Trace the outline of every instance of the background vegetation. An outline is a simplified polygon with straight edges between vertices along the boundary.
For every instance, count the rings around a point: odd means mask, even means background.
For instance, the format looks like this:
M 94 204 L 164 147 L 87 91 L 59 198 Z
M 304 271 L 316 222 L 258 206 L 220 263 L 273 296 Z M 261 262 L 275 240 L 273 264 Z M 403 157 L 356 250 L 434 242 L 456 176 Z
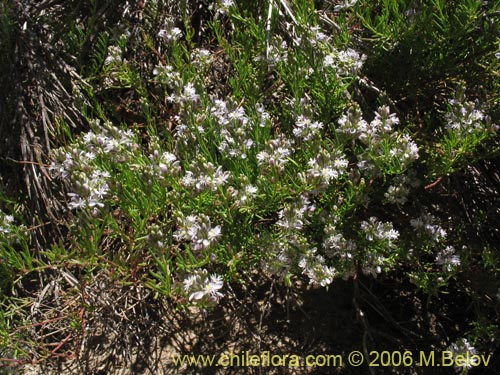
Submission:
M 324 346 L 288 346 L 265 340 L 286 321 L 297 324 L 305 315 L 313 333 L 322 326 L 310 318 L 327 311 L 333 321 L 351 315 L 352 334 L 339 340 L 342 350 L 445 350 L 496 354 L 488 368 L 471 369 L 471 373 L 493 373 L 500 367 L 498 356 L 500 297 L 499 130 L 500 2 L 472 0 L 284 1 L 40 1 L 4 0 L 0 1 L 0 354 L 3 371 L 26 371 L 27 364 L 42 366 L 44 372 L 110 373 L 133 362 L 137 367 L 132 372 L 178 371 L 161 358 L 146 357 L 163 330 L 173 337 L 189 336 L 203 348 L 228 349 L 230 340 L 237 350 L 287 349 L 332 351 L 335 345 L 320 335 L 311 337 Z M 225 327 L 263 327 L 264 318 L 269 329 L 257 341 L 236 335 L 221 340 Z M 189 354 L 193 348 L 185 342 L 178 351 Z M 289 338 L 300 333 L 293 330 L 282 335 Z M 468 367 L 449 370 L 466 374 Z M 208 323 L 211 334 L 203 338 Z M 286 367 L 276 373 L 290 373 Z

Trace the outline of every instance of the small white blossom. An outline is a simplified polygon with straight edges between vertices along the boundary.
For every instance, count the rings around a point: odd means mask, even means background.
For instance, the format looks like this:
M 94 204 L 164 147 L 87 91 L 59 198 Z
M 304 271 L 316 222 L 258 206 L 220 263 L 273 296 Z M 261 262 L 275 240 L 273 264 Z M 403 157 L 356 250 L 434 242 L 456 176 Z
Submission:
M 312 120 L 302 115 L 299 115 L 296 121 L 295 126 L 293 130 L 293 134 L 297 137 L 305 141 L 310 141 L 310 140 L 319 136 L 320 132 L 323 127 L 323 123 Z
M 191 102 L 193 103 L 198 101 L 200 97 L 197 93 L 193 83 L 189 82 L 183 89 L 183 93 L 180 97 L 180 101 L 183 102 Z
M 436 224 L 437 218 L 428 213 L 424 213 L 417 218 L 410 220 L 410 224 L 417 232 L 417 234 L 421 233 L 425 233 L 430 239 L 436 242 L 440 242 L 446 239 L 447 233 L 440 225 Z
M 222 154 L 231 158 L 235 158 L 246 159 L 249 151 L 256 146 L 252 138 L 256 124 L 250 120 L 244 108 L 234 103 L 214 98 L 212 98 L 212 105 L 209 109 L 209 115 L 216 120 L 219 126 L 218 130 L 220 134 L 221 141 L 218 145 L 218 149 Z
M 453 361 L 455 370 L 463 375 L 468 369 L 479 366 L 480 358 L 476 355 L 477 353 L 476 349 L 472 346 L 470 344 L 467 339 L 463 338 L 448 346 L 447 351 L 453 352 Z M 457 356 L 460 356 L 461 361 L 457 361 Z
M 338 11 L 346 9 L 352 7 L 356 4 L 358 0 L 345 0 L 344 2 L 334 6 L 334 11 L 338 12 Z
M 358 74 L 362 67 L 366 58 L 366 56 L 362 54 L 361 55 L 356 51 L 350 48 L 344 51 L 336 51 L 336 50 L 331 53 L 326 55 L 323 61 L 323 65 L 328 68 L 336 68 L 337 72 L 342 76 L 354 76 Z
M 311 27 L 309 31 L 310 35 L 309 40 L 313 46 L 315 46 L 319 43 L 326 43 L 329 39 L 327 35 L 321 31 L 321 29 L 317 26 L 313 26 L 315 27 Z
M 11 232 L 12 230 L 12 224 L 14 221 L 14 217 L 11 215 L 7 215 L 0 211 L 0 234 L 7 234 Z
M 203 269 L 204 270 L 198 270 L 184 279 L 183 284 L 184 291 L 189 294 L 189 300 L 194 301 L 199 303 L 202 302 L 206 304 L 213 304 L 218 302 L 223 296 L 220 290 L 223 288 L 223 279 L 218 275 L 213 274 L 209 276 L 207 271 Z
M 182 32 L 179 28 L 175 27 L 170 27 L 172 28 L 162 29 L 158 32 L 158 37 L 170 43 L 171 42 L 180 39 L 182 36 Z
M 117 46 L 109 46 L 108 49 L 108 55 L 105 60 L 104 63 L 106 65 L 110 65 L 114 63 L 118 63 L 122 62 L 121 51 L 121 49 Z
M 157 64 L 153 70 L 153 74 L 155 81 L 163 84 L 173 89 L 179 89 L 179 91 L 181 86 L 182 88 L 183 82 L 181 76 L 178 72 L 174 71 L 173 67 L 169 65 Z M 175 102 L 176 100 L 175 95 L 173 95 L 170 101 Z
M 302 267 L 302 273 L 309 277 L 311 284 L 315 285 L 319 285 L 323 287 L 328 285 L 332 283 L 334 279 L 337 275 L 337 271 L 332 267 L 326 265 L 324 257 L 318 254 L 316 248 L 312 248 L 306 252 L 306 254 L 302 256 L 298 264 L 301 269 Z
M 442 265 L 444 271 L 450 272 L 454 269 L 460 265 L 460 259 L 459 255 L 455 253 L 455 250 L 453 246 L 447 246 L 446 248 L 441 250 L 436 256 L 435 260 L 437 264 Z
M 364 231 L 366 239 L 369 241 L 387 241 L 388 246 L 392 246 L 393 241 L 399 237 L 399 232 L 393 228 L 392 223 L 388 222 L 384 223 L 379 221 L 376 217 L 370 217 L 368 221 L 363 221 L 361 224 L 361 229 Z
M 305 175 L 301 176 L 305 183 L 314 183 L 316 186 L 318 191 L 326 189 L 332 181 L 337 179 L 346 173 L 348 165 L 348 162 L 344 154 L 338 150 L 331 152 L 322 148 L 321 147 L 317 154 L 314 158 L 310 158 L 308 162 L 309 169 L 306 171 Z
M 288 158 L 292 155 L 291 147 L 293 143 L 292 141 L 287 139 L 282 133 L 276 138 L 268 141 L 266 149 L 262 151 L 257 154 L 257 159 L 260 166 L 265 167 L 276 168 L 279 170 L 283 170 L 285 166 L 289 161 Z
M 465 93 L 465 87 L 462 83 L 455 92 L 455 98 L 448 100 L 449 108 L 445 116 L 446 123 L 445 128 L 450 132 L 455 132 L 459 134 L 463 134 L 472 133 L 477 130 L 481 130 L 485 129 L 485 116 L 482 111 L 476 109 L 476 103 L 466 100 Z
M 307 214 L 312 212 L 315 210 L 315 206 L 310 203 L 309 199 L 305 196 L 301 196 L 297 201 L 292 204 L 285 206 L 279 213 L 279 219 L 276 224 L 281 227 L 288 230 L 301 230 L 307 221 Z
M 194 49 L 191 53 L 191 57 L 193 65 L 199 68 L 208 68 L 212 62 L 213 59 L 210 51 L 206 49 Z
M 224 14 L 228 13 L 231 7 L 234 6 L 234 0 L 220 0 L 220 5 L 217 7 L 216 12 L 217 13 Z
M 209 217 L 203 214 L 197 215 L 199 216 L 191 215 L 184 217 L 181 215 L 178 219 L 180 229 L 174 233 L 174 237 L 180 240 L 183 239 L 190 241 L 192 244 L 192 248 L 196 251 L 208 249 L 218 242 L 221 235 L 221 228 L 219 224 L 213 228 Z

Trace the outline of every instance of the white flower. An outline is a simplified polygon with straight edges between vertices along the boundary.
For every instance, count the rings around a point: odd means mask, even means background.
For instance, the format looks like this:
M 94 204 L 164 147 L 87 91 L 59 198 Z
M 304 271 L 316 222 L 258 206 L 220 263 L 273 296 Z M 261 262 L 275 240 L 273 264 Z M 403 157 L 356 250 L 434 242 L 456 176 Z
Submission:
M 161 29 L 158 33 L 158 37 L 167 41 L 167 42 L 171 42 L 175 40 L 179 40 L 182 35 L 182 32 L 178 27 L 173 27 L 169 29 Z
M 203 214 L 197 215 L 199 216 L 191 215 L 184 217 L 180 216 L 178 219 L 180 225 L 180 229 L 174 233 L 174 237 L 180 240 L 184 239 L 192 242 L 192 246 L 194 251 L 204 250 L 209 248 L 216 243 L 221 236 L 221 227 L 218 225 L 212 228 L 210 218 Z
M 324 33 L 322 32 L 318 26 L 313 26 L 315 27 L 311 27 L 310 32 L 310 39 L 309 39 L 312 45 L 314 46 L 321 42 L 323 43 L 327 41 L 328 40 L 328 36 Z
M 344 51 L 334 51 L 324 57 L 323 63 L 325 67 L 333 67 L 337 70 L 340 75 L 345 76 L 349 76 L 358 74 L 362 67 L 365 60 L 366 60 L 366 56 L 361 54 L 354 50 L 350 48 Z
M 303 141 L 308 141 L 319 135 L 320 131 L 323 127 L 323 123 L 315 121 L 315 122 L 308 118 L 302 115 L 299 115 L 296 121 L 295 128 L 293 129 L 293 133 L 296 137 L 305 140 Z
M 254 129 L 257 124 L 249 119 L 244 108 L 233 102 L 227 102 L 216 98 L 212 98 L 212 104 L 209 108 L 209 115 L 215 119 L 218 123 L 221 140 L 218 146 L 219 150 L 222 154 L 233 158 L 237 157 L 242 159 L 246 159 L 248 155 L 248 151 L 254 147 L 255 143 L 252 137 L 254 133 Z
M 447 234 L 445 230 L 438 224 L 433 224 L 438 220 L 431 214 L 427 213 L 423 213 L 420 217 L 410 220 L 410 225 L 418 232 L 423 232 L 427 234 L 433 241 L 437 242 L 441 242 L 446 238 Z
M 393 129 L 395 125 L 399 124 L 399 118 L 395 114 L 391 114 L 388 106 L 384 105 L 379 108 L 374 119 L 370 124 L 372 131 L 379 133 L 390 133 Z
M 183 282 L 183 286 L 186 293 L 189 293 L 189 300 L 192 301 L 203 302 L 211 304 L 218 302 L 223 295 L 220 291 L 223 287 L 223 281 L 220 276 L 213 274 L 209 276 L 206 270 L 196 270 L 195 273 L 185 278 Z
M 104 63 L 106 65 L 110 65 L 116 62 L 121 62 L 121 49 L 117 46 L 109 46 L 108 49 L 108 55 L 105 60 Z
M 334 11 L 338 11 L 352 7 L 357 3 L 357 0 L 347 0 L 343 3 L 339 4 L 334 7 Z
M 218 225 L 216 227 L 209 229 L 208 233 L 208 237 L 209 241 L 216 241 L 221 235 L 221 227 L 222 226 Z
M 361 229 L 365 232 L 365 236 L 367 240 L 372 241 L 386 241 L 389 247 L 392 246 L 392 241 L 397 239 L 399 236 L 399 232 L 393 228 L 392 223 L 388 222 L 384 223 L 379 221 L 376 217 L 370 217 L 368 221 L 363 221 L 361 224 Z
M 334 279 L 337 275 L 335 268 L 326 265 L 323 256 L 316 254 L 317 250 L 316 248 L 311 248 L 313 249 L 307 250 L 306 254 L 302 256 L 298 264 L 300 268 L 303 269 L 302 273 L 308 276 L 311 284 L 318 285 L 323 287 L 328 285 L 332 283 Z
M 447 246 L 446 248 L 441 250 L 436 256 L 435 260 L 437 264 L 442 265 L 444 271 L 450 272 L 461 264 L 459 254 L 455 254 L 455 250 L 453 246 Z
M 375 278 L 382 272 L 382 268 L 381 266 L 385 264 L 386 258 L 379 254 L 377 254 L 369 253 L 366 260 L 362 263 L 362 270 L 363 274 L 368 275 L 370 275 Z
M 198 280 L 198 276 L 196 275 L 189 275 L 183 282 L 184 290 L 187 292 L 191 290 L 196 284 Z
M 189 82 L 184 88 L 183 90 L 183 94 L 181 95 L 180 100 L 183 102 L 194 102 L 198 101 L 200 97 L 199 96 L 196 92 L 196 90 L 193 84 L 194 83 Z
M 221 0 L 220 6 L 216 9 L 216 13 L 226 14 L 229 10 L 234 4 L 234 0 Z
M 68 193 L 67 195 L 71 197 L 71 202 L 68 203 L 68 207 L 72 210 L 75 209 L 79 209 L 84 208 L 87 206 L 87 202 L 82 197 L 77 194 L 73 193 Z
M 452 351 L 454 359 L 453 361 L 455 370 L 459 373 L 464 374 L 466 370 L 479 365 L 479 357 L 476 355 L 477 353 L 476 349 L 472 346 L 470 344 L 467 339 L 463 338 L 448 346 L 447 351 Z M 458 361 L 456 360 L 459 355 L 462 361 Z
M 283 170 L 285 166 L 289 161 L 288 159 L 292 152 L 290 148 L 292 145 L 292 141 L 286 139 L 284 135 L 280 134 L 278 137 L 267 142 L 266 149 L 267 150 L 261 151 L 257 154 L 257 159 L 260 166 L 265 166 L 278 169 Z
M 257 192 L 258 191 L 257 187 L 256 187 L 252 185 L 246 185 L 244 189 L 246 194 L 248 194 L 252 196 L 254 196 Z
M 343 153 L 338 150 L 331 152 L 322 148 L 321 147 L 315 158 L 310 158 L 308 162 L 309 169 L 306 171 L 305 178 L 307 183 L 315 183 L 319 190 L 326 188 L 333 180 L 337 179 L 346 172 L 348 162 Z
M 455 92 L 455 98 L 448 100 L 449 108 L 445 116 L 446 123 L 445 128 L 450 132 L 454 132 L 460 134 L 466 134 L 471 133 L 477 130 L 484 130 L 486 126 L 484 121 L 485 117 L 484 113 L 476 108 L 476 103 L 466 100 L 465 91 L 466 87 L 462 82 Z
M 206 294 L 207 295 L 208 295 L 210 299 L 219 300 L 222 296 L 223 298 L 223 294 L 218 291 L 223 288 L 223 282 L 221 277 L 217 275 L 211 275 L 209 280 L 205 283 L 205 287 L 204 290 Z
M 0 235 L 1 233 L 5 234 L 10 233 L 12 229 L 11 228 L 12 224 L 14 221 L 14 217 L 11 215 L 5 215 L 1 210 L 0 213 Z

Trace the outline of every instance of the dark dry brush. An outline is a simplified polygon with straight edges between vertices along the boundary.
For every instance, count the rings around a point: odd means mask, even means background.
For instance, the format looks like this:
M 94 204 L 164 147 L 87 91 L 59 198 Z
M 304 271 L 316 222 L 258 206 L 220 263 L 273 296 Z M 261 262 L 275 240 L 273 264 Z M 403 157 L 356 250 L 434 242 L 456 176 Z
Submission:
M 186 309 L 170 301 L 156 298 L 141 286 L 133 285 L 123 286 L 109 280 L 109 275 L 101 274 L 96 276 L 93 283 L 82 287 L 75 284 L 74 276 L 64 271 L 38 301 L 40 312 L 49 317 L 46 305 L 52 299 L 65 305 L 63 314 L 74 315 L 56 322 L 46 321 L 33 335 L 40 344 L 46 341 L 44 333 L 59 332 L 59 343 L 52 352 L 51 360 L 20 367 L 24 373 L 65 374 L 244 374 L 366 374 L 368 370 L 365 366 L 358 368 L 349 366 L 345 360 L 350 351 L 412 351 L 415 361 L 421 352 L 440 351 L 445 349 L 450 335 L 458 335 L 466 328 L 467 312 L 459 307 L 470 301 L 469 297 L 455 289 L 456 298 L 438 298 L 428 305 L 424 295 L 408 284 L 395 284 L 394 280 L 381 280 L 377 284 L 370 280 L 360 280 L 357 293 L 350 282 L 339 281 L 329 290 L 313 289 L 299 282 L 291 288 L 285 288 L 276 280 L 256 275 L 242 286 L 232 288 L 218 307 L 209 312 L 193 308 Z M 259 354 L 267 351 L 275 355 L 295 354 L 303 359 L 308 355 L 340 354 L 344 360 L 331 367 L 221 367 L 174 365 L 172 355 L 212 355 L 218 358 L 222 353 L 244 353 Z M 413 366 L 372 369 L 374 374 L 454 374 L 453 369 L 421 368 Z M 488 370 L 474 372 L 478 374 L 495 374 L 495 361 Z M 358 317 L 354 305 L 366 314 L 363 323 Z

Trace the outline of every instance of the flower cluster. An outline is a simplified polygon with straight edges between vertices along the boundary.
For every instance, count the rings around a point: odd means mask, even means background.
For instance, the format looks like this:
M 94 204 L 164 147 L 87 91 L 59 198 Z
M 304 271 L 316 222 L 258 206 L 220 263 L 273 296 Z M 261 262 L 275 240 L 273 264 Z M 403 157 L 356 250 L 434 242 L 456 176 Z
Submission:
M 201 157 L 190 164 L 189 168 L 185 173 L 181 180 L 182 185 L 189 188 L 194 187 L 198 193 L 208 189 L 215 191 L 221 186 L 227 183 L 231 176 L 230 172 L 223 170 L 221 166 L 217 166 Z
M 147 240 L 149 244 L 152 248 L 161 249 L 163 249 L 167 240 L 166 235 L 162 229 L 156 224 L 152 224 L 148 229 L 149 233 L 147 237 Z
M 408 201 L 408 197 L 412 188 L 416 188 L 420 186 L 420 181 L 415 177 L 414 173 L 409 173 L 396 176 L 393 180 L 391 184 L 384 195 L 387 201 L 394 204 L 399 204 L 404 205 Z
M 465 94 L 465 85 L 460 85 L 455 93 L 455 98 L 449 100 L 449 109 L 445 115 L 446 124 L 445 126 L 448 131 L 455 132 L 462 134 L 472 133 L 475 131 L 484 129 L 484 124 L 485 116 L 482 111 L 476 109 L 476 103 L 470 101 L 466 101 Z
M 0 212 L 0 234 L 4 235 L 10 233 L 12 230 L 12 225 L 14 221 L 14 217 L 11 215 L 7 215 L 1 211 Z
M 337 150 L 329 152 L 321 147 L 317 154 L 314 158 L 310 158 L 308 162 L 309 169 L 304 174 L 299 175 L 304 182 L 314 183 L 318 189 L 323 189 L 329 186 L 332 181 L 337 179 L 345 173 L 348 165 L 348 161 L 345 156 L 341 151 Z
M 52 157 L 52 161 L 49 167 L 49 173 L 56 178 L 67 179 L 71 177 L 74 172 L 82 169 L 82 167 L 89 166 L 96 156 L 94 152 L 85 151 L 75 147 L 68 151 L 62 148 L 53 150 L 51 157 Z
M 380 107 L 376 113 L 374 119 L 369 123 L 362 118 L 362 113 L 358 106 L 354 106 L 344 115 L 338 120 L 339 126 L 337 131 L 346 135 L 350 138 L 358 139 L 367 147 L 367 151 L 375 158 L 384 160 L 387 162 L 395 161 L 404 168 L 419 157 L 418 151 L 418 147 L 408 135 L 397 132 L 394 128 L 399 122 L 398 116 L 390 113 L 389 107 L 385 106 Z
M 193 103 L 197 102 L 200 98 L 193 83 L 189 81 L 183 88 L 182 94 L 178 96 L 178 100 L 182 103 Z
M 301 196 L 297 201 L 292 203 L 288 205 L 279 212 L 279 219 L 276 223 L 278 226 L 287 230 L 301 230 L 306 222 L 307 215 L 315 210 L 315 206 L 310 203 L 309 199 L 305 196 Z
M 282 62 L 286 62 L 288 58 L 288 46 L 287 42 L 283 40 L 280 36 L 276 36 L 272 44 L 270 44 L 266 50 L 266 59 L 269 64 L 276 64 Z
M 234 6 L 234 0 L 220 0 L 220 4 L 217 6 L 216 10 L 216 14 L 225 14 L 229 13 L 230 9 Z
M 183 85 L 182 84 L 177 87 L 175 91 L 170 94 L 167 98 L 168 101 L 172 103 L 178 103 L 191 105 L 198 102 L 200 100 L 200 96 L 197 92 L 196 88 L 192 82 L 188 82 L 187 84 Z
M 361 55 L 356 51 L 350 48 L 343 51 L 339 51 L 335 50 L 325 56 L 323 63 L 326 68 L 335 68 L 338 73 L 342 76 L 356 76 L 362 68 L 363 64 L 366 59 L 366 56 L 362 54 Z
M 359 0 L 345 0 L 344 2 L 334 6 L 334 11 L 339 11 L 353 7 L 357 2 Z
M 293 144 L 293 141 L 288 139 L 282 133 L 275 138 L 269 141 L 266 145 L 266 150 L 260 151 L 257 155 L 257 159 L 260 166 L 264 168 L 265 171 L 267 168 L 276 169 L 282 171 L 289 160 L 289 156 L 291 156 L 292 152 L 291 148 Z
M 98 213 L 98 209 L 104 207 L 104 200 L 108 195 L 110 191 L 108 181 L 111 177 L 109 172 L 95 168 L 90 174 L 84 173 L 75 173 L 72 177 L 73 185 L 74 189 L 77 193 L 72 192 L 67 195 L 72 199 L 68 204 L 69 209 L 80 209 L 91 208 L 96 215 Z
M 165 85 L 173 89 L 175 89 L 182 86 L 183 82 L 179 72 L 175 71 L 173 67 L 169 65 L 165 65 L 161 64 L 156 65 L 152 72 L 154 77 L 155 81 Z
M 323 247 L 326 255 L 339 265 L 339 273 L 345 281 L 356 274 L 359 265 L 363 274 L 375 277 L 382 272 L 382 266 L 384 266 L 386 259 L 383 255 L 372 251 L 362 254 L 359 250 L 355 241 L 345 238 L 343 234 L 339 232 L 334 223 L 330 223 L 325 228 L 325 238 L 323 241 Z M 392 238 L 396 237 L 393 232 L 388 234 L 380 234 L 379 237 L 385 238 L 389 237 Z M 379 223 L 374 220 L 371 224 L 376 227 Z M 391 229 L 385 228 L 386 233 Z M 362 223 L 362 228 L 367 225 Z
M 463 375 L 470 368 L 478 366 L 479 360 L 476 349 L 469 343 L 467 339 L 463 338 L 453 343 L 448 346 L 447 351 L 453 352 L 453 361 L 455 370 Z M 458 361 L 456 360 L 458 356 L 464 360 Z
M 443 266 L 443 271 L 450 272 L 454 269 L 460 265 L 460 259 L 459 255 L 455 253 L 455 250 L 453 246 L 447 246 L 447 247 L 439 251 L 436 256 L 435 260 L 437 264 Z
M 174 235 L 175 238 L 179 240 L 189 240 L 192 244 L 192 249 L 196 251 L 208 249 L 216 243 L 217 243 L 221 235 L 221 226 L 219 225 L 212 227 L 211 221 L 208 216 L 203 214 L 197 215 L 190 215 L 185 217 L 180 213 L 178 220 L 179 228 Z
M 212 106 L 209 109 L 211 115 L 217 123 L 217 128 L 220 133 L 221 140 L 218 146 L 220 152 L 224 155 L 231 158 L 236 157 L 243 159 L 247 159 L 248 150 L 254 147 L 254 142 L 252 138 L 253 122 L 249 120 L 244 108 L 222 100 L 214 98 Z
M 232 186 L 228 187 L 228 191 L 234 200 L 234 207 L 243 207 L 249 204 L 255 197 L 257 193 L 258 189 L 257 187 L 251 184 L 246 181 L 243 181 L 239 190 Z
M 357 138 L 365 144 L 370 146 L 379 144 L 385 135 L 393 133 L 395 125 L 399 124 L 399 120 L 395 114 L 391 114 L 388 106 L 382 106 L 375 114 L 375 118 L 369 123 L 362 118 L 362 114 L 360 109 L 357 105 L 350 108 L 349 112 L 341 117 L 338 122 L 340 126 L 338 129 L 339 132 L 349 135 L 353 138 Z
M 206 49 L 200 48 L 195 48 L 191 53 L 191 58 L 193 66 L 197 67 L 198 68 L 206 68 L 210 66 L 213 60 L 213 57 L 210 51 Z
M 393 228 L 392 222 L 381 222 L 375 217 L 370 217 L 368 221 L 362 221 L 360 227 L 363 232 L 366 239 L 370 242 L 384 243 L 388 248 L 392 248 L 394 246 L 394 242 L 399 236 L 399 232 Z M 375 277 L 382 272 L 382 268 L 386 263 L 386 257 L 379 251 L 374 249 L 370 249 L 362 254 L 358 254 L 359 259 L 355 259 L 358 261 L 362 271 L 366 275 L 370 275 Z M 351 270 L 351 274 L 354 274 L 354 270 Z
M 131 130 L 123 131 L 106 122 L 103 127 L 97 121 L 91 125 L 95 131 L 89 131 L 82 136 L 77 146 L 67 150 L 63 148 L 57 149 L 52 152 L 52 161 L 48 170 L 54 177 L 64 179 L 69 181 L 73 191 L 68 194 L 70 201 L 67 206 L 71 209 L 92 209 L 93 214 L 97 214 L 104 205 L 105 198 L 110 194 L 109 182 L 112 175 L 107 171 L 95 166 L 95 159 L 102 158 L 116 163 L 130 162 L 134 160 L 135 151 L 139 148 L 134 135 Z
M 134 153 L 139 148 L 135 136 L 131 129 L 123 130 L 114 126 L 109 122 L 105 122 L 102 127 L 99 122 L 96 122 L 91 125 L 95 131 L 86 132 L 82 138 L 83 142 L 83 148 L 97 155 L 101 155 L 112 161 L 120 163 L 131 160 Z
M 440 242 L 446 239 L 447 233 L 439 224 L 435 224 L 437 221 L 436 217 L 429 213 L 425 212 L 418 217 L 410 220 L 410 224 L 414 229 L 417 233 L 418 237 L 424 234 L 434 242 Z
M 172 25 L 168 25 L 164 28 L 159 30 L 158 35 L 159 38 L 167 42 L 168 43 L 178 40 L 182 37 L 182 32 L 179 28 L 175 27 Z
M 184 291 L 189 295 L 189 301 L 193 301 L 207 305 L 212 305 L 218 302 L 224 295 L 219 291 L 223 288 L 223 281 L 221 277 L 215 274 L 209 275 L 207 270 L 203 269 L 199 269 L 184 279 L 183 284 Z
M 361 264 L 361 269 L 364 275 L 370 275 L 375 278 L 382 272 L 382 268 L 386 263 L 386 258 L 381 254 L 379 254 L 372 252 L 367 253 L 365 258 Z M 354 273 L 351 274 L 354 275 Z
M 260 103 L 256 103 L 255 108 L 257 112 L 259 121 L 259 127 L 263 128 L 267 126 L 271 118 L 270 114 L 267 112 L 265 106 Z
M 320 136 L 320 132 L 323 127 L 323 122 L 313 121 L 309 118 L 308 118 L 303 115 L 299 115 L 297 118 L 294 129 L 293 130 L 293 134 L 298 138 L 306 142 L 319 137 Z
M 310 27 L 308 39 L 313 47 L 314 47 L 319 43 L 320 43 L 324 44 L 328 42 L 329 38 L 325 33 L 321 31 L 320 27 L 316 26 Z
M 336 259 L 341 260 L 341 263 L 351 262 L 354 257 L 357 246 L 355 242 L 351 240 L 347 240 L 342 233 L 339 232 L 338 229 L 334 223 L 330 223 L 325 226 L 324 233 L 325 231 L 325 237 L 322 244 L 325 254 L 331 259 Z
M 308 249 L 308 250 L 301 258 L 298 265 L 302 269 L 302 273 L 306 275 L 310 279 L 310 283 L 314 285 L 326 286 L 332 283 L 334 279 L 337 275 L 337 271 L 332 267 L 326 265 L 324 257 L 320 254 L 316 254 L 317 250 L 316 248 Z
M 180 163 L 175 154 L 167 151 L 161 151 L 159 146 L 157 137 L 151 136 L 151 142 L 153 150 L 148 157 L 151 163 L 150 167 L 156 180 L 163 180 L 170 176 L 176 176 L 180 173 L 181 169 Z
M 115 63 L 121 63 L 122 61 L 122 53 L 121 49 L 117 46 L 109 46 L 108 49 L 108 54 L 104 62 L 105 65 L 111 65 Z
M 371 242 L 378 241 L 386 242 L 389 247 L 393 247 L 393 241 L 399 237 L 399 232 L 393 228 L 392 223 L 388 222 L 381 222 L 375 217 L 370 217 L 368 221 L 362 221 L 361 225 L 361 229 L 364 233 L 366 239 Z
M 267 235 L 263 238 L 259 236 L 259 245 L 260 251 L 267 253 L 271 256 L 263 262 L 262 266 L 264 270 L 277 275 L 283 278 L 289 275 L 296 270 L 300 261 L 302 255 L 307 253 L 309 247 L 308 240 L 297 231 L 293 232 L 286 232 L 286 235 L 277 239 Z

